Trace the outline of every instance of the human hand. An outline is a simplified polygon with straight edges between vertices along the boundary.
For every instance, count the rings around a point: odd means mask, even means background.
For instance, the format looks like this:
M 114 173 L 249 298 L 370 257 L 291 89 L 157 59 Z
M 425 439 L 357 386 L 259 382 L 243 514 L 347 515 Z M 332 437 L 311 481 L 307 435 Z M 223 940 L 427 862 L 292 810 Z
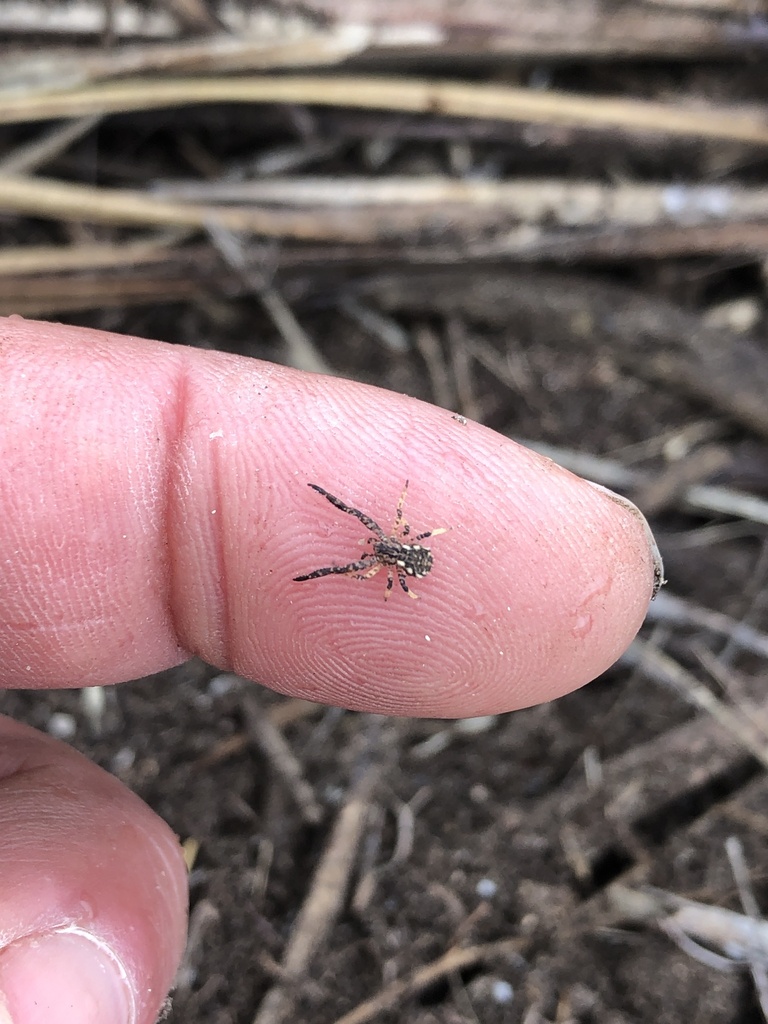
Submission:
M 12 318 L 0 321 L 0 565 L 0 686 L 37 688 L 106 684 L 159 671 L 194 655 L 294 696 L 381 713 L 448 717 L 490 714 L 545 701 L 578 687 L 608 667 L 628 645 L 644 617 L 655 579 L 648 529 L 635 509 L 503 437 L 427 404 L 346 381 L 313 376 L 243 358 Z M 152 1024 L 168 990 L 183 949 L 186 911 L 186 873 L 175 836 L 132 793 L 71 749 L 10 720 L 0 718 L 0 1023 Z M 420 601 L 410 601 L 397 587 L 385 605 L 383 574 L 366 582 L 338 576 L 296 583 L 293 576 L 359 557 L 363 527 L 306 486 L 316 482 L 388 526 L 405 478 L 410 480 L 406 513 L 416 531 L 449 526 L 450 532 L 431 542 L 435 568 L 417 585 Z

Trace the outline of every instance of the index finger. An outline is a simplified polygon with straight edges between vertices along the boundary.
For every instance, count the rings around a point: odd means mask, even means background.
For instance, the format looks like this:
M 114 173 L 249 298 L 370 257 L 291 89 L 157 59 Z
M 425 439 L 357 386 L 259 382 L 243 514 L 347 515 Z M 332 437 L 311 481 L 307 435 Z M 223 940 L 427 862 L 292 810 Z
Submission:
M 636 510 L 494 432 L 413 399 L 346 381 L 309 375 L 249 359 L 10 318 L 0 326 L 0 383 L 5 414 L 0 424 L 0 458 L 7 470 L 0 480 L 0 559 L 6 568 L 0 593 L 0 651 L 9 685 L 79 685 L 112 682 L 165 668 L 192 653 L 285 692 L 355 708 L 402 714 L 476 715 L 528 705 L 578 687 L 608 666 L 628 644 L 642 621 L 653 588 L 654 566 L 647 528 Z M 404 480 L 410 481 L 405 512 L 416 534 L 442 526 L 451 532 L 425 540 L 435 559 L 430 573 L 419 580 L 417 602 L 397 588 L 385 603 L 385 572 L 364 580 L 336 574 L 295 583 L 296 576 L 363 558 L 368 528 L 306 485 L 315 484 L 368 514 L 389 537 Z

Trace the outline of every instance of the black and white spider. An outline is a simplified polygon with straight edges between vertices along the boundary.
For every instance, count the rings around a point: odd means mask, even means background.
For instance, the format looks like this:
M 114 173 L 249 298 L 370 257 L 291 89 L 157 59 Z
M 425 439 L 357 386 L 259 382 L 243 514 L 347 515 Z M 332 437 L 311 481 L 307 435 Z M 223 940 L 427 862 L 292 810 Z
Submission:
M 385 567 L 387 571 L 386 601 L 392 591 L 395 574 L 404 592 L 414 599 L 419 597 L 408 586 L 408 578 L 424 578 L 433 568 L 433 556 L 430 549 L 421 545 L 420 541 L 447 532 L 447 528 L 438 528 L 423 532 L 412 538 L 410 543 L 404 543 L 405 538 L 410 536 L 411 530 L 403 514 L 403 507 L 408 487 L 407 480 L 397 505 L 392 532 L 388 537 L 384 531 L 372 518 L 360 510 L 347 505 L 318 485 L 312 484 L 308 485 L 340 510 L 357 518 L 373 534 L 362 543 L 373 545 L 359 560 L 347 564 L 327 567 L 294 578 L 294 581 L 301 582 L 333 574 L 349 575 L 357 579 L 370 579 Z

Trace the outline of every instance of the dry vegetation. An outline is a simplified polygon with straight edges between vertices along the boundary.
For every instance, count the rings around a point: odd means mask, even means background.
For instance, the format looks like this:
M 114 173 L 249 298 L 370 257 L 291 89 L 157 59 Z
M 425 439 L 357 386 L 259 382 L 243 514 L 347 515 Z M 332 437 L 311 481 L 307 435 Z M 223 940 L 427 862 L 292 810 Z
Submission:
M 234 351 L 354 377 L 420 396 L 541 448 L 577 471 L 631 494 L 653 520 L 670 577 L 642 635 L 622 663 L 581 694 L 512 716 L 457 724 L 376 719 L 274 698 L 200 664 L 107 692 L 104 704 L 74 693 L 3 696 L 2 708 L 45 729 L 74 732 L 74 741 L 139 792 L 186 838 L 193 865 L 191 940 L 168 1021 L 211 1024 L 515 1022 L 758 1022 L 768 1010 L 766 907 L 768 571 L 768 363 L 765 259 L 768 252 L 768 7 L 763 0 L 390 0 L 308 0 L 300 4 L 193 0 L 28 2 L 0 6 L 0 310 Z

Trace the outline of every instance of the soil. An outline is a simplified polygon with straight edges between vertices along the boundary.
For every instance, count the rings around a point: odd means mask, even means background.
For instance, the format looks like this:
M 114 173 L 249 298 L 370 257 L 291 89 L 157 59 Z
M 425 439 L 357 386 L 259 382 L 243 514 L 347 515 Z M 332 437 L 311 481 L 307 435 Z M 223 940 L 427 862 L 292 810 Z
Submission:
M 756 754 L 652 670 L 621 662 L 581 691 L 551 704 L 470 724 L 384 719 L 286 700 L 196 661 L 160 675 L 104 689 L 101 711 L 78 691 L 0 694 L 0 711 L 66 738 L 145 799 L 192 848 L 190 948 L 166 1019 L 173 1024 L 250 1024 L 281 977 L 281 962 L 340 814 L 361 781 L 367 812 L 337 918 L 308 964 L 288 985 L 282 1020 L 332 1024 L 368 1000 L 380 1001 L 351 1019 L 429 1024 L 534 1022 L 751 1024 L 762 1019 L 748 969 L 719 970 L 667 933 L 617 907 L 617 894 L 649 885 L 700 903 L 742 910 L 724 844 L 739 837 L 759 904 L 767 908 L 765 843 L 768 826 L 768 781 Z M 767 626 L 765 525 L 688 505 L 680 497 L 689 483 L 717 484 L 759 495 L 765 491 L 768 431 L 748 409 L 755 374 L 731 368 L 726 379 L 690 351 L 691 337 L 767 360 L 764 268 L 758 257 L 715 254 L 560 261 L 469 260 L 463 268 L 414 264 L 404 249 L 331 252 L 318 247 L 277 265 L 275 280 L 319 353 L 338 373 L 450 406 L 509 435 L 603 457 L 672 485 L 646 503 L 667 565 L 668 594 L 764 630 Z M 474 168 L 516 174 L 720 182 L 725 174 L 762 181 L 765 153 L 738 156 L 715 143 L 651 144 L 640 138 L 558 131 L 530 142 L 521 128 L 494 125 L 479 139 L 460 120 L 326 111 L 310 113 L 318 136 L 334 143 L 312 173 L 371 175 L 370 139 L 396 137 L 377 175 L 450 173 L 451 147 L 469 146 Z M 278 108 L 265 107 L 240 120 L 233 108 L 119 115 L 53 162 L 46 172 L 124 187 L 190 173 L 207 160 L 221 172 L 295 141 L 296 125 Z M 189 299 L 50 312 L 52 318 L 286 362 L 287 347 L 257 298 L 236 281 Z M 765 659 L 702 622 L 673 623 L 661 613 L 641 633 L 729 705 L 752 708 L 764 704 Z M 638 75 L 648 92 L 708 81 L 726 90 L 729 66 L 585 64 L 552 72 L 562 87 L 632 92 Z M 298 760 L 320 811 L 318 821 L 304 813 L 251 725 L 254 712 L 272 721 Z M 570 313 L 553 311 L 552 284 L 606 330 L 608 311 L 641 302 L 625 332 L 585 339 Z M 411 344 L 402 351 L 376 340 L 339 305 L 350 294 L 399 325 Z M 672 374 L 622 346 L 640 321 L 661 352 L 696 365 Z M 5 241 L 50 242 L 77 232 L 21 216 L 4 221 Z M 693 456 L 715 450 L 717 468 L 680 482 Z M 755 318 L 746 332 L 726 320 L 736 300 L 749 303 Z M 504 303 L 482 304 L 476 295 L 491 280 L 504 290 Z M 452 949 L 475 950 L 453 968 L 440 969 L 441 958 Z M 756 97 L 762 88 L 739 67 L 738 88 Z M 22 143 L 29 129 L 5 127 L 4 147 Z M 675 326 L 648 328 L 648 310 Z M 724 328 L 705 318 L 714 308 L 726 314 Z

